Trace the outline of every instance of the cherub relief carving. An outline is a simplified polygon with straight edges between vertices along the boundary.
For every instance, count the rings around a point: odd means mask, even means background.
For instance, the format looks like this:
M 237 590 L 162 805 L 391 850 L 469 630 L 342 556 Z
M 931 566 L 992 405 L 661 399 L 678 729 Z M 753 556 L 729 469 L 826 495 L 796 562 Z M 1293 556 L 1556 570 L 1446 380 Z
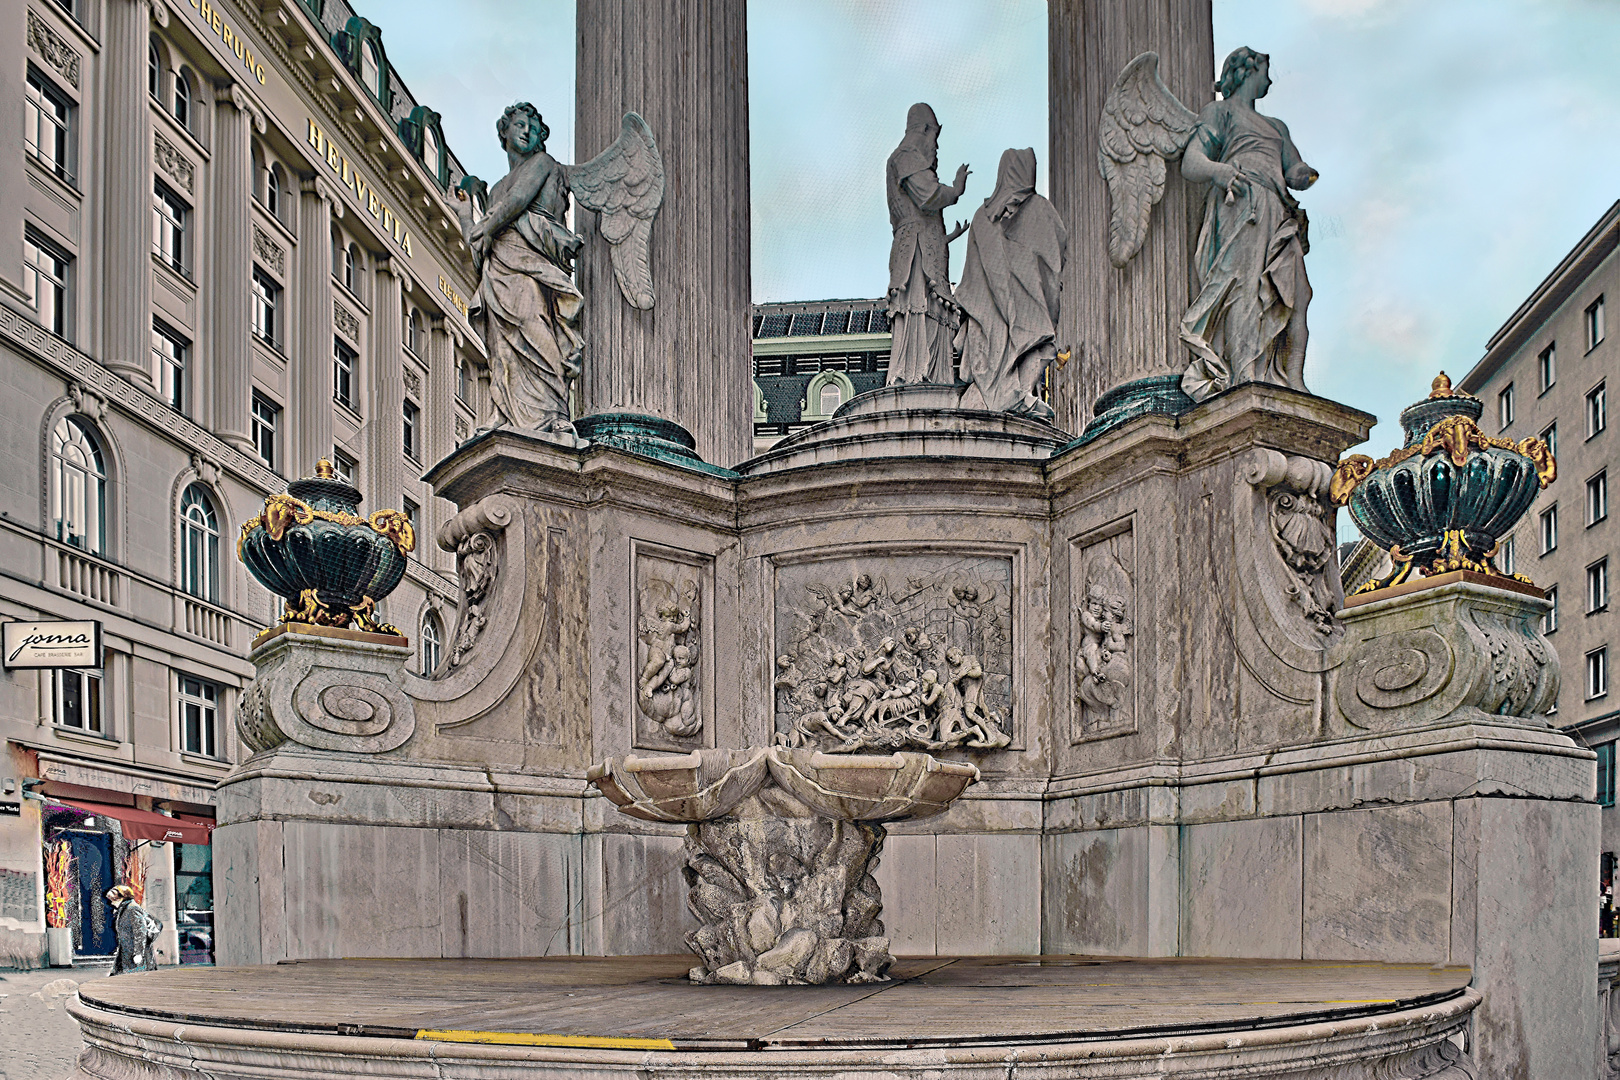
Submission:
M 664 579 L 649 579 L 640 594 L 642 612 L 638 632 L 640 664 L 636 705 L 644 716 L 660 724 L 669 735 L 688 738 L 701 730 L 702 718 L 698 708 L 698 658 L 699 594 L 696 582 L 688 580 L 677 585 Z

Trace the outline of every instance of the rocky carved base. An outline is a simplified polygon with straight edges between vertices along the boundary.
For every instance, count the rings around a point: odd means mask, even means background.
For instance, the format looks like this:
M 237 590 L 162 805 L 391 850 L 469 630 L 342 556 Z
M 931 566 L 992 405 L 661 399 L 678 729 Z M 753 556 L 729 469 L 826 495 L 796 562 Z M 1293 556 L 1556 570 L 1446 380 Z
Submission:
M 689 825 L 685 847 L 688 906 L 703 925 L 687 936 L 687 943 L 705 962 L 690 972 L 694 982 L 768 985 L 882 982 L 893 960 L 881 920 L 881 893 L 873 875 L 886 833 L 882 826 L 815 816 L 808 808 L 781 805 L 795 800 L 779 789 L 769 789 L 772 806 L 766 809 L 758 795 L 743 801 L 732 815 Z

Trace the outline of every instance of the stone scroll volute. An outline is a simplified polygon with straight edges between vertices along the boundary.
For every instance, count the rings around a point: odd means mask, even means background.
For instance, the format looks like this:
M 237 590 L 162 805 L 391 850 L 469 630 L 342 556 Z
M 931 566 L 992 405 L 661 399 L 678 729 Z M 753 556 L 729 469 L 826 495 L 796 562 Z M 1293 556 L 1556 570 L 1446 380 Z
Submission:
M 256 677 L 244 693 L 237 712 L 237 730 L 243 744 L 253 753 L 265 752 L 289 742 L 320 750 L 373 754 L 397 749 L 413 736 L 416 725 L 414 700 L 403 690 L 403 668 L 413 651 L 405 646 L 351 642 L 335 643 L 319 636 L 292 633 L 273 639 L 261 653 L 255 653 Z
M 633 542 L 633 628 L 632 745 L 638 749 L 687 751 L 712 744 L 713 681 L 711 616 L 712 592 L 712 561 L 708 556 L 639 542 Z
M 1124 519 L 1070 541 L 1070 601 L 1071 744 L 1133 733 L 1137 730 L 1137 680 L 1135 638 L 1137 610 L 1134 518 Z

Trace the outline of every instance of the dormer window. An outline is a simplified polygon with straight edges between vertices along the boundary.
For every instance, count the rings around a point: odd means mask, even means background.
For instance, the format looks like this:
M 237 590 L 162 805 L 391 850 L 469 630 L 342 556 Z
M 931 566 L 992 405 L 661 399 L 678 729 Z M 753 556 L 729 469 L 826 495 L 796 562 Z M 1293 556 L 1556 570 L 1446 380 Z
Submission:
M 384 96 L 384 88 L 381 81 L 381 68 L 379 63 L 375 44 L 369 41 L 363 43 L 361 50 L 361 81 L 380 101 Z
M 441 152 L 436 133 L 432 127 L 426 127 L 423 132 L 423 160 L 429 172 L 437 179 L 440 175 Z

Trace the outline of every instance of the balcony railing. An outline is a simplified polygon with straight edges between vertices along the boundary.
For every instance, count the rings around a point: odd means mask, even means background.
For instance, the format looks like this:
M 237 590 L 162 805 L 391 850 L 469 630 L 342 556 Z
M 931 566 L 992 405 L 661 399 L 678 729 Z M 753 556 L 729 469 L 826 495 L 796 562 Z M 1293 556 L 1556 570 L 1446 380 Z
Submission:
M 197 598 L 177 593 L 176 599 L 179 609 L 176 630 L 208 641 L 227 649 L 232 648 L 234 618 L 230 613 Z
M 122 573 L 111 565 L 93 556 L 64 545 L 53 544 L 56 564 L 55 584 L 60 589 L 113 608 L 121 608 L 124 602 L 125 585 Z

